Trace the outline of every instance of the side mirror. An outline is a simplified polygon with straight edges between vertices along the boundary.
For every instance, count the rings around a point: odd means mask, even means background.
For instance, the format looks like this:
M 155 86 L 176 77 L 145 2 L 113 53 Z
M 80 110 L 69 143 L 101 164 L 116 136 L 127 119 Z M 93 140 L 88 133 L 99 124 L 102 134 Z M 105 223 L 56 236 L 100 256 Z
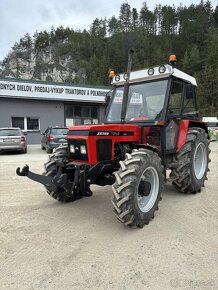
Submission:
M 110 91 L 106 94 L 105 98 L 105 102 L 107 106 L 108 104 L 109 103 L 112 96 L 112 92 Z
M 111 90 L 106 94 L 105 99 L 105 108 L 107 108 L 112 96 L 112 90 Z

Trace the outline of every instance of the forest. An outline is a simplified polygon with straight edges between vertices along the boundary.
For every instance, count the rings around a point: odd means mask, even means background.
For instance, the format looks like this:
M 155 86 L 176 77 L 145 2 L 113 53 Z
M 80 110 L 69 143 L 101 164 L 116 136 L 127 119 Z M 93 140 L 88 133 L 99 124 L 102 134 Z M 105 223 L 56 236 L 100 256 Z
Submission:
M 127 2 L 123 3 L 120 8 L 118 17 L 113 16 L 109 19 L 104 16 L 100 19 L 96 18 L 90 25 L 90 29 L 83 31 L 61 26 L 57 28 L 52 27 L 50 31 L 45 31 L 37 32 L 32 36 L 27 33 L 20 39 L 19 43 L 15 43 L 11 51 L 22 52 L 20 53 L 33 49 L 39 51 L 51 46 L 55 46 L 57 55 L 60 56 L 68 54 L 73 55 L 80 67 L 86 68 L 86 84 L 95 85 L 109 85 L 108 70 L 113 68 L 117 73 L 126 71 L 128 48 L 134 48 L 135 52 L 132 67 L 133 70 L 141 69 L 155 65 L 168 63 L 169 54 L 176 54 L 177 58 L 177 67 L 187 73 L 196 77 L 198 85 L 197 90 L 199 111 L 201 116 L 218 116 L 218 108 L 217 104 L 218 90 L 218 5 L 213 8 L 210 1 L 201 1 L 196 5 L 193 4 L 188 7 L 181 5 L 179 7 L 157 5 L 152 12 L 144 1 L 140 10 L 130 6 Z M 76 82 L 76 80 L 66 80 L 69 82 Z M 8 55 L 3 62 L 3 66 L 7 59 Z

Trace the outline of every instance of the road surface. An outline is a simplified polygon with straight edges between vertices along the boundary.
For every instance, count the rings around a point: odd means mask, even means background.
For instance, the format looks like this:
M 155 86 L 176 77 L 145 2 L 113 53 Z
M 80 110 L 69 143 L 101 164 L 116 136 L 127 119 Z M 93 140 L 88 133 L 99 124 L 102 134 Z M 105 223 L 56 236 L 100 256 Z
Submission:
M 43 172 L 43 165 L 48 159 L 47 153 L 41 150 L 39 145 L 30 145 L 27 154 L 0 154 L 0 289 L 4 290 L 13 289 L 25 290 L 48 289 L 54 290 L 115 289 L 123 290 L 132 289 L 197 289 L 201 290 L 218 289 L 218 142 L 211 142 L 211 161 L 206 185 L 201 193 L 194 195 L 186 195 L 178 193 L 170 183 L 166 185 L 159 208 L 150 224 L 142 229 L 130 229 L 118 222 L 112 212 L 112 206 L 110 202 L 112 191 L 110 186 L 103 187 L 93 186 L 94 195 L 90 198 L 84 198 L 73 203 L 63 204 L 57 202 L 48 195 L 43 186 L 24 177 L 18 177 L 15 173 L 16 167 L 28 164 L 31 170 L 39 173 Z

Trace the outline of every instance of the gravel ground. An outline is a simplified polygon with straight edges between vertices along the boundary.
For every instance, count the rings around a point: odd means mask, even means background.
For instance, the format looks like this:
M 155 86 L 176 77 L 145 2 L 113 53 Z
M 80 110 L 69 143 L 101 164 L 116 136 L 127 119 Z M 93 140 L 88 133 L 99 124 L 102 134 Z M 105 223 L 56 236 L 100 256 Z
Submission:
M 0 154 L 0 289 L 4 290 L 11 289 L 50 289 L 54 290 L 106 289 L 197 289 L 201 290 L 218 289 L 218 191 L 217 187 L 218 173 L 218 142 L 211 142 L 211 161 L 207 184 L 201 193 L 194 195 L 184 195 L 176 192 L 170 183 L 166 185 L 159 208 L 150 224 L 142 229 L 129 229 L 116 220 L 112 212 L 112 206 L 110 202 L 112 191 L 110 186 L 104 187 L 93 186 L 94 195 L 90 198 L 84 198 L 73 203 L 65 204 L 58 203 L 47 194 L 43 186 L 23 177 L 16 176 L 15 171 L 16 167 L 28 164 L 31 170 L 39 173 L 43 172 L 43 164 L 48 158 L 46 152 L 42 151 L 39 145 L 30 145 L 27 154 Z

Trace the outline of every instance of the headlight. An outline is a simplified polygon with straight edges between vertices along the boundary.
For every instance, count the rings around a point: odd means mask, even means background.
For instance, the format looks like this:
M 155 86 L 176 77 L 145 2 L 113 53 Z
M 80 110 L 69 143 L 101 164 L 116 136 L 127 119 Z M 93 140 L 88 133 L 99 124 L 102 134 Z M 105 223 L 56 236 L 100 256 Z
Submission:
M 75 146 L 72 144 L 70 144 L 70 151 L 71 153 L 75 153 Z
M 80 153 L 82 154 L 86 154 L 86 146 L 85 145 L 81 145 L 80 148 Z

